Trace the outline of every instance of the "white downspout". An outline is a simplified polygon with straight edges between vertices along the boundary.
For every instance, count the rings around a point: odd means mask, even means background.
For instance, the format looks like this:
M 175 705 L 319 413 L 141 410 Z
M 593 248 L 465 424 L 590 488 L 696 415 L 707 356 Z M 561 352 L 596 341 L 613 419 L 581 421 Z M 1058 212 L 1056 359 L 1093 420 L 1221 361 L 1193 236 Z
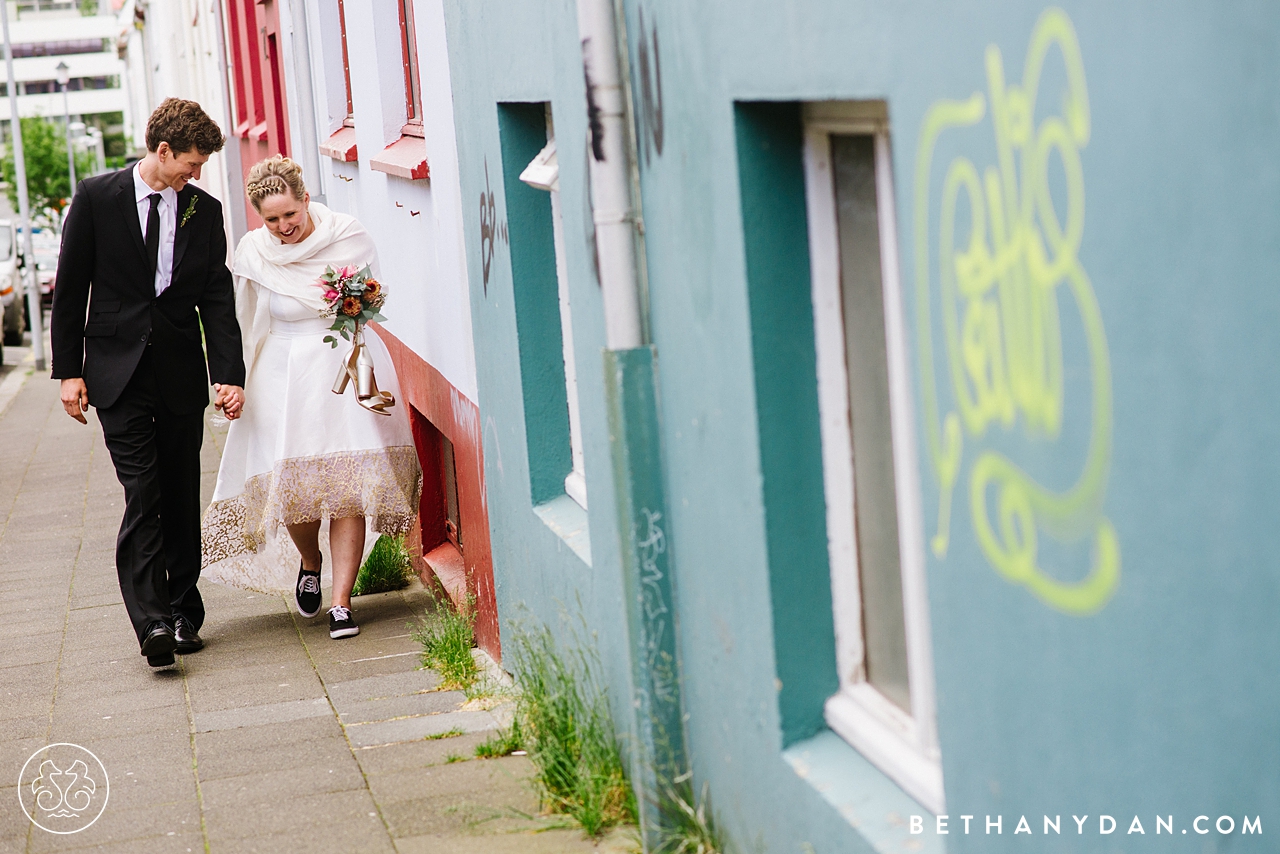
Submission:
M 594 224 L 605 319 L 606 345 L 611 350 L 633 349 L 645 345 L 643 330 L 636 259 L 634 207 L 632 203 L 626 104 L 613 0 L 578 0 L 578 25 L 583 54 L 590 122 L 588 161 Z

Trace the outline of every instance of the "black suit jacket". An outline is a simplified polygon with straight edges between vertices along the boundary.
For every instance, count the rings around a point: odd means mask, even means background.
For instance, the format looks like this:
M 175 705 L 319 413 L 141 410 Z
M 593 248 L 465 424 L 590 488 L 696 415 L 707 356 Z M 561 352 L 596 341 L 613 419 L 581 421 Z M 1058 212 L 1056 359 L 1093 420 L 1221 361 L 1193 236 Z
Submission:
M 220 202 L 189 183 L 177 195 L 177 224 L 170 286 L 157 298 L 139 220 L 131 168 L 80 181 L 63 230 L 51 318 L 52 376 L 56 379 L 84 377 L 91 405 L 104 409 L 113 405 L 130 380 L 149 341 L 165 404 L 176 414 L 197 412 L 209 404 L 209 383 L 244 386 L 245 374 L 231 275 L 225 264 L 227 249 Z M 196 200 L 194 212 L 181 224 L 192 199 Z

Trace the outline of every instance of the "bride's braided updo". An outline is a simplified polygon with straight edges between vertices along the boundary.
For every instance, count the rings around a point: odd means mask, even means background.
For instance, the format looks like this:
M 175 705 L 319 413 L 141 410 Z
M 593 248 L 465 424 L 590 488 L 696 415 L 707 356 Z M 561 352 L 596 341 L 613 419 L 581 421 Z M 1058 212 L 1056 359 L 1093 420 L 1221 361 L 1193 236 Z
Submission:
M 261 201 L 268 196 L 289 193 L 298 201 L 302 201 L 306 193 L 306 188 L 302 178 L 302 169 L 297 163 L 287 157 L 278 154 L 254 165 L 250 170 L 246 179 L 245 190 L 247 196 L 257 210 L 260 210 Z

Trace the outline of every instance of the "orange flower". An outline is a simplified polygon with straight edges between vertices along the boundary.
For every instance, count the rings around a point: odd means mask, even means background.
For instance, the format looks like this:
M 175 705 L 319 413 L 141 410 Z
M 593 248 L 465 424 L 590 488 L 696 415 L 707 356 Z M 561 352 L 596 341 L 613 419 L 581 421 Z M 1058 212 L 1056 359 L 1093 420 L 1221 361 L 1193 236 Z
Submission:
M 346 315 L 352 317 L 358 316 L 362 310 L 361 301 L 355 297 L 347 297 L 343 300 L 342 307 L 342 312 Z
M 380 283 L 373 279 L 368 279 L 365 284 L 365 290 L 362 297 L 365 303 L 372 302 L 378 297 L 381 288 Z

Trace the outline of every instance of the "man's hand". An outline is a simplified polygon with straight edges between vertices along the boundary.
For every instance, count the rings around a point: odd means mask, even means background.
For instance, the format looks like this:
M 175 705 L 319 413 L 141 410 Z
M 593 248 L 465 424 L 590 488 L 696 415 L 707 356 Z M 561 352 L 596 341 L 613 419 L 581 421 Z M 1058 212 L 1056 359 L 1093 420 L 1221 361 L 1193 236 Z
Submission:
M 60 393 L 62 404 L 66 413 L 84 425 L 88 423 L 83 413 L 87 411 L 89 405 L 86 385 L 82 378 L 70 378 L 61 380 Z
M 224 416 L 229 420 L 236 420 L 241 416 L 244 399 L 244 392 L 242 387 L 215 383 L 214 387 L 216 394 L 214 402 L 215 408 L 221 410 Z

